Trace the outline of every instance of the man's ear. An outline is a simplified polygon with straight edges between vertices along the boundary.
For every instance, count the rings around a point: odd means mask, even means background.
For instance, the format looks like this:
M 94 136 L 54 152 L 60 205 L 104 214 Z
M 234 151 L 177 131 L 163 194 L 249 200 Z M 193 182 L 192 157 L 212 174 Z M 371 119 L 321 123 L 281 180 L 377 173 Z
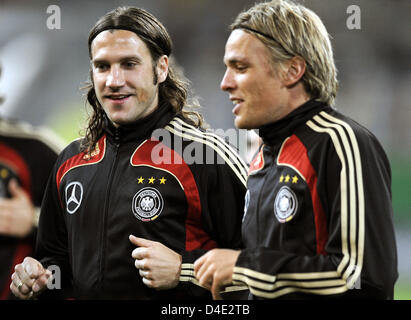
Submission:
M 168 73 L 168 70 L 169 60 L 167 55 L 163 55 L 158 59 L 156 69 L 157 69 L 158 83 L 161 83 L 165 81 L 167 77 Z
M 301 57 L 299 56 L 295 56 L 288 61 L 286 65 L 287 66 L 286 71 L 284 75 L 283 82 L 285 86 L 289 87 L 294 85 L 300 81 L 306 70 L 306 64 L 305 60 Z

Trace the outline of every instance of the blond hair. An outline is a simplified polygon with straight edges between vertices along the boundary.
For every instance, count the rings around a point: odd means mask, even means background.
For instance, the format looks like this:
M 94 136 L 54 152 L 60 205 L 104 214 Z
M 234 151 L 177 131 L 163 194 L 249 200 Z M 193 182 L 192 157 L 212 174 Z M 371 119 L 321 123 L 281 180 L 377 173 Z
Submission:
M 273 1 L 256 4 L 248 10 L 240 13 L 231 26 L 231 30 L 241 29 L 254 35 L 269 49 L 274 67 L 281 67 L 283 63 L 295 56 L 301 56 L 306 61 L 306 70 L 301 80 L 306 91 L 314 98 L 329 105 L 333 105 L 338 89 L 337 71 L 334 60 L 330 38 L 324 25 L 319 17 L 312 11 L 301 5 L 288 0 L 273 0 Z

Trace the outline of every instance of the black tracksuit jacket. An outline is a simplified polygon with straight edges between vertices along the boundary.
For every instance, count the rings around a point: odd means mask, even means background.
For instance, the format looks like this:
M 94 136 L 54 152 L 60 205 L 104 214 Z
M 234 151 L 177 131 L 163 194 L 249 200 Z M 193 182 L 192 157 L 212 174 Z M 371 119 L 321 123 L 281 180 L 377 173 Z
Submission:
M 244 163 L 222 139 L 193 127 L 178 117 L 166 107 L 161 107 L 153 113 L 130 126 L 115 128 L 106 120 L 105 131 L 91 157 L 80 151 L 80 141 L 74 141 L 60 154 L 49 182 L 41 213 L 37 246 L 37 256 L 45 266 L 59 265 L 62 276 L 62 290 L 48 290 L 47 295 L 57 295 L 64 293 L 66 297 L 85 299 L 185 299 L 210 298 L 209 292 L 199 286 L 194 277 L 193 262 L 206 251 L 215 247 L 241 248 L 241 219 L 243 214 L 246 176 L 247 172 Z M 131 256 L 134 246 L 128 239 L 130 234 L 162 243 L 183 256 L 182 269 L 179 285 L 175 289 L 158 291 L 145 286 Z
M 47 181 L 59 153 L 62 149 L 62 142 L 50 132 L 41 128 L 37 128 L 25 123 L 4 119 L 0 119 L 0 198 L 10 198 L 8 186 L 11 179 L 16 179 L 22 188 L 26 191 L 35 207 L 40 207 Z M 10 278 L 16 264 L 21 263 L 24 257 L 33 254 L 35 243 L 36 230 L 34 227 L 32 231 L 29 235 L 22 239 L 4 235 L 0 235 L 0 299 L 14 298 L 10 291 L 9 287 L 11 282 Z
M 391 174 L 389 162 L 384 151 L 378 141 L 367 129 L 333 109 L 321 103 L 311 100 L 279 121 L 265 126 L 258 131 L 264 141 L 257 156 L 250 164 L 246 202 L 246 212 L 242 227 L 242 235 L 245 248 L 241 253 L 235 266 L 233 278 L 235 283 L 246 284 L 250 289 L 252 299 L 279 297 L 289 299 L 329 297 L 350 298 L 371 298 L 392 299 L 395 282 L 397 278 L 397 252 L 393 224 L 393 213 L 391 199 Z

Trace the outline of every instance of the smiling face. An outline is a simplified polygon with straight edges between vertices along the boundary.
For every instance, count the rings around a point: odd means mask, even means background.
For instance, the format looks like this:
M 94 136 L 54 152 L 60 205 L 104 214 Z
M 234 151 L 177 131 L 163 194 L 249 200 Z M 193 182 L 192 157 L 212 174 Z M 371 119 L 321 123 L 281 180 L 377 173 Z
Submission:
M 224 62 L 226 66 L 226 71 L 221 83 L 221 89 L 229 93 L 230 100 L 234 103 L 233 113 L 235 114 L 235 124 L 237 128 L 250 129 L 258 128 L 264 125 L 278 120 L 285 116 L 289 111 L 287 105 L 287 90 L 281 79 L 273 67 L 270 58 L 268 50 L 262 42 L 254 36 L 240 29 L 236 29 L 231 34 L 227 41 L 225 49 Z
M 125 30 L 117 30 L 113 31 L 104 31 L 97 35 L 93 41 L 91 46 L 92 62 L 92 77 L 97 98 L 109 118 L 115 126 L 131 123 L 146 116 L 155 110 L 158 105 L 158 85 L 166 79 L 168 68 L 168 60 L 167 56 L 162 56 L 154 67 L 151 55 L 148 48 L 144 42 L 133 32 Z

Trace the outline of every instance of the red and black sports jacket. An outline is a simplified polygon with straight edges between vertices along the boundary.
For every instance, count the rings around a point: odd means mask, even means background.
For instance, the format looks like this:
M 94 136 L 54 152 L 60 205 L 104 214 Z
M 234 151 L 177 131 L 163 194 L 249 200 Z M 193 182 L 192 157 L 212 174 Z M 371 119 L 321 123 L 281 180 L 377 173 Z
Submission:
M 375 137 L 367 129 L 324 104 L 311 100 L 281 120 L 260 129 L 259 133 L 264 143 L 255 159 L 250 164 L 246 202 L 246 214 L 243 221 L 242 234 L 245 248 L 241 253 L 236 264 L 233 278 L 236 283 L 248 285 L 253 298 L 310 298 L 319 297 L 378 298 L 386 299 L 393 298 L 393 290 L 397 275 L 397 252 L 393 224 L 393 213 L 391 201 L 391 174 L 389 162 L 383 149 Z
M 194 277 L 193 262 L 206 251 L 215 247 L 239 248 L 241 244 L 241 219 L 243 214 L 246 177 L 246 169 L 242 161 L 229 145 L 215 135 L 198 129 L 184 121 L 167 108 L 163 107 L 130 126 L 115 128 L 107 121 L 105 131 L 90 156 L 80 150 L 80 141 L 74 141 L 60 155 L 48 185 L 40 220 L 37 247 L 37 256 L 45 266 L 59 265 L 63 278 L 63 290 L 49 290 L 48 294 L 57 294 L 72 287 L 71 297 L 83 299 L 169 299 L 209 297 L 209 293 L 198 285 Z M 134 247 L 128 239 L 130 234 L 161 243 L 184 256 L 179 286 L 170 290 L 158 291 L 145 286 L 131 256 Z
M 40 207 L 47 181 L 57 157 L 58 153 L 62 150 L 62 145 L 59 139 L 50 132 L 44 129 L 36 128 L 24 123 L 2 119 L 0 119 L 0 197 L 5 198 L 10 198 L 8 186 L 11 179 L 15 178 L 30 197 L 35 207 Z M 11 274 L 14 272 L 14 266 L 19 263 L 28 255 L 32 255 L 35 243 L 36 230 L 33 228 L 33 232 L 23 239 L 18 239 L 10 236 L 0 235 L 0 299 L 5 299 L 14 297 L 9 290 Z

